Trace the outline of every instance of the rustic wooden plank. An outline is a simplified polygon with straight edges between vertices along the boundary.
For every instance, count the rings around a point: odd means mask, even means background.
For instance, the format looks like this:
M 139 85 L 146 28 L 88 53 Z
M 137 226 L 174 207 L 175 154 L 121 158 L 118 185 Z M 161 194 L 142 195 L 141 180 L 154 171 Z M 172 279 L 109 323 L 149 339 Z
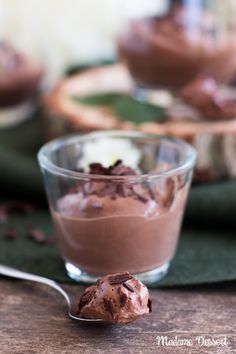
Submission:
M 39 353 L 52 354 L 67 353 L 71 354 L 78 353 L 148 353 L 172 353 L 177 354 L 202 353 L 227 354 L 236 352 L 236 338 L 235 334 L 236 326 L 236 285 L 228 285 L 203 288 L 189 288 L 178 290 L 151 290 L 153 301 L 153 314 L 129 325 L 121 326 L 110 326 L 86 325 L 70 320 L 66 315 L 66 306 L 60 294 L 44 286 L 27 282 L 6 280 L 0 279 L 0 354 L 34 354 Z M 172 339 L 176 336 L 180 339 L 194 339 L 193 347 L 180 346 L 170 347 L 158 345 L 157 337 L 162 335 Z M 218 338 L 227 337 L 227 347 L 200 347 L 194 340 L 199 335 L 208 338 Z M 82 292 L 82 286 L 69 286 L 74 291 Z

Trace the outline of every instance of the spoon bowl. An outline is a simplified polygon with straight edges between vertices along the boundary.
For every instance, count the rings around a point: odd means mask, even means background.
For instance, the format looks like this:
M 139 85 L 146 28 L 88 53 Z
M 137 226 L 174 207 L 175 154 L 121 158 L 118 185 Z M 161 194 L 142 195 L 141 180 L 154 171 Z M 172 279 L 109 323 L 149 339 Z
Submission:
M 29 273 L 18 270 L 4 265 L 0 265 L 0 275 L 17 279 L 31 281 L 47 285 L 56 290 L 63 296 L 67 303 L 68 307 L 68 313 L 69 317 L 75 320 L 86 322 L 99 323 L 103 323 L 105 322 L 101 319 L 95 319 L 83 318 L 77 315 L 78 303 L 78 297 L 66 290 L 60 285 L 56 282 L 50 279 Z

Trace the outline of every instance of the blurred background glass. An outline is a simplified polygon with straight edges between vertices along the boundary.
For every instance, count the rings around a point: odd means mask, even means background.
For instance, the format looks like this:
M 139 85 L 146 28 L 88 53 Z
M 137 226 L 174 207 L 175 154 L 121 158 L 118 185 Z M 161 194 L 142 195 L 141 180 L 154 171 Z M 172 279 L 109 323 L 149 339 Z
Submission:
M 120 57 L 126 64 L 138 88 L 147 89 L 161 88 L 175 90 L 179 89 L 200 75 L 207 75 L 222 83 L 229 83 L 234 79 L 236 72 L 236 39 L 235 2 L 228 0 L 224 1 L 218 0 L 170 0 L 162 1 L 162 8 L 159 0 L 141 1 L 127 0 L 126 5 L 126 17 L 119 41 L 119 51 Z

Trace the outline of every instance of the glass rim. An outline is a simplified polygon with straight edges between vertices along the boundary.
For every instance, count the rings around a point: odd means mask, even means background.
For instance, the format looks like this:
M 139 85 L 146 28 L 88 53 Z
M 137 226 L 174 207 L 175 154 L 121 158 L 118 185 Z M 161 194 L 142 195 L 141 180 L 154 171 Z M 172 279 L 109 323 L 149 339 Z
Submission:
M 40 167 L 56 175 L 75 179 L 88 181 L 89 180 L 101 180 L 121 182 L 139 182 L 153 179 L 157 179 L 171 177 L 182 174 L 187 171 L 193 168 L 196 161 L 197 155 L 196 149 L 193 146 L 182 140 L 177 138 L 171 137 L 165 135 L 151 134 L 136 131 L 110 130 L 99 131 L 82 134 L 72 134 L 57 138 L 50 141 L 43 145 L 39 150 L 37 156 Z M 138 139 L 150 139 L 157 142 L 165 141 L 172 143 L 188 152 L 184 161 L 175 167 L 165 171 L 147 173 L 138 175 L 114 176 L 109 176 L 98 174 L 92 174 L 70 170 L 59 166 L 51 162 L 46 153 L 50 150 L 55 149 L 62 144 L 69 145 L 75 143 L 84 142 L 94 138 L 98 138 L 101 137 L 108 137 Z

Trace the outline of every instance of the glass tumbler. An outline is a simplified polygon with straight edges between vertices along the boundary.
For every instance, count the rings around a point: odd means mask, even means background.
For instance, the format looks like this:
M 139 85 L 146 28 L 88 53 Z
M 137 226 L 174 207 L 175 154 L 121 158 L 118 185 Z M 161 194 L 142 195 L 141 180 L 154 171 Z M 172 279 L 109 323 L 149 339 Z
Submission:
M 168 90 L 175 92 L 200 75 L 207 75 L 222 83 L 228 83 L 235 79 L 236 73 L 236 18 L 235 13 L 236 7 L 235 0 L 125 0 L 123 15 L 124 20 L 118 40 L 118 53 L 120 58 L 126 65 L 135 83 L 135 93 L 138 98 L 144 98 L 156 90 Z
M 60 138 L 44 145 L 39 152 L 38 157 L 43 176 L 52 218 L 59 244 L 60 249 L 68 275 L 75 280 L 92 283 L 105 274 L 128 271 L 135 275 L 146 284 L 153 284 L 162 278 L 167 272 L 176 249 L 186 202 L 191 181 L 193 167 L 196 159 L 196 152 L 191 146 L 182 141 L 170 138 L 136 132 L 122 131 L 106 131 Z M 92 163 L 101 164 L 105 167 L 115 164 L 117 174 L 111 175 L 103 174 L 100 166 L 94 174 L 89 173 L 89 167 Z

